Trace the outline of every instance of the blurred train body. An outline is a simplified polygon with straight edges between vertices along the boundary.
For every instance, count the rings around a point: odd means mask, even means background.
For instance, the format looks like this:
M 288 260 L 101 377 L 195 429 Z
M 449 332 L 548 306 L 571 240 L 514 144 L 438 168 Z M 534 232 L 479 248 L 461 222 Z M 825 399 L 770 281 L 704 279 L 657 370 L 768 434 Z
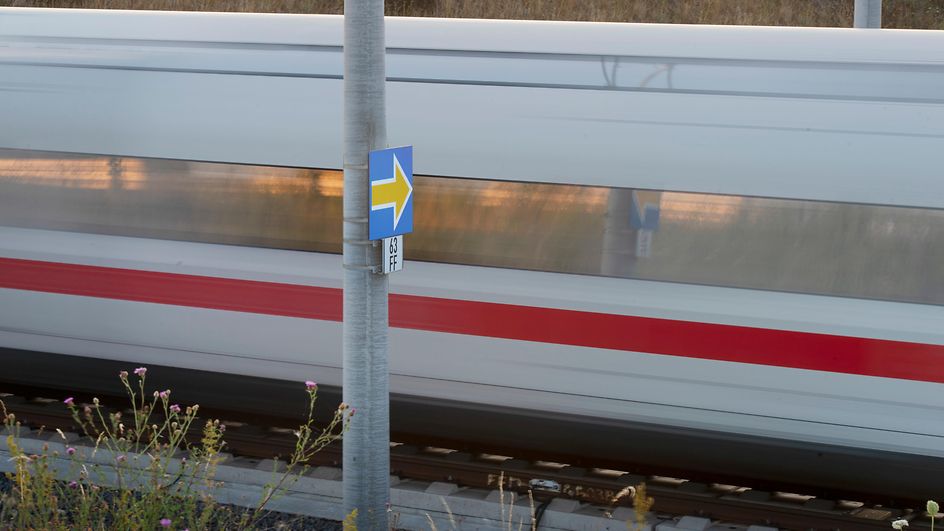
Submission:
M 389 144 L 416 146 L 415 233 L 406 238 L 407 265 L 390 279 L 390 368 L 392 392 L 424 399 L 511 408 L 563 418 L 646 425 L 936 458 L 944 457 L 944 219 L 944 36 L 943 32 L 388 19 Z M 341 325 L 340 207 L 342 24 L 340 17 L 73 11 L 0 8 L 0 347 L 340 385 Z

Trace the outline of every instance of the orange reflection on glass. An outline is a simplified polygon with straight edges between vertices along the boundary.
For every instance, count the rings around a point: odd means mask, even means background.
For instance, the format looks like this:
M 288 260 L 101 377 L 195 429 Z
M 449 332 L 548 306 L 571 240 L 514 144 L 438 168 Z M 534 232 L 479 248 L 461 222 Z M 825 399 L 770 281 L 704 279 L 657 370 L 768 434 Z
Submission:
M 147 179 L 147 171 L 143 161 L 135 159 L 124 159 L 113 157 L 83 157 L 73 159 L 19 158 L 0 158 L 0 181 L 60 188 L 69 188 L 99 190 L 119 189 L 126 190 L 140 190 Z
M 314 178 L 319 194 L 325 197 L 332 197 L 339 198 L 343 196 L 343 173 L 336 171 L 327 172 L 321 171 L 316 171 Z
M 663 192 L 661 197 L 660 214 L 661 220 L 670 221 L 687 222 L 701 224 L 711 224 L 722 225 L 735 223 L 744 199 L 743 197 L 671 192 Z
M 480 184 L 476 192 L 478 205 L 489 207 L 501 207 L 513 202 L 518 202 L 525 191 L 529 192 L 534 196 L 535 202 L 547 205 L 555 205 L 587 211 L 597 210 L 606 201 L 607 189 L 596 187 L 587 187 L 552 185 L 495 181 L 472 181 Z

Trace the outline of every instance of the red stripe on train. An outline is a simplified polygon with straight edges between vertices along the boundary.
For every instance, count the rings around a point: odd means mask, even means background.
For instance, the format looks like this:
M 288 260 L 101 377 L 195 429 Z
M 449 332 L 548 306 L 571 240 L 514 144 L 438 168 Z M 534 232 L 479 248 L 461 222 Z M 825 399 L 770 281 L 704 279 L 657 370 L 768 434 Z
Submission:
M 885 340 L 569 310 L 396 294 L 390 296 L 392 327 L 668 355 L 944 383 L 944 346 Z M 342 319 L 342 293 L 340 289 L 170 273 L 14 259 L 0 258 L 0 287 L 36 291 L 335 321 Z
M 40 261 L 0 258 L 0 287 L 75 295 L 265 314 L 338 321 L 342 319 L 342 290 L 289 284 L 147 271 Z

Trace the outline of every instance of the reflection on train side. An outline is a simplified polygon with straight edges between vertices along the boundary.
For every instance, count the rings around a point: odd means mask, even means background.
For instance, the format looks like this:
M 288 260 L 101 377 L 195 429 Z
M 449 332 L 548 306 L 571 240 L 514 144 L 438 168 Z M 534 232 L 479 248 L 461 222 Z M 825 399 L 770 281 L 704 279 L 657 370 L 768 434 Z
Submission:
M 408 236 L 407 259 L 548 271 L 937 304 L 944 304 L 944 213 L 937 210 L 579 186 L 429 177 L 417 177 L 416 231 Z M 330 171 L 0 150 L 0 225 L 340 253 L 342 175 L 337 171 Z

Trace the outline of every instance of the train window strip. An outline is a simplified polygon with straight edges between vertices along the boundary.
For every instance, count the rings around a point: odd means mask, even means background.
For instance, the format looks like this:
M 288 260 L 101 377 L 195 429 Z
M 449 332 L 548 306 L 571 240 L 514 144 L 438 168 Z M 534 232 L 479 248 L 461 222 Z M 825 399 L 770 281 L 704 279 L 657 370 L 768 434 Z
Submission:
M 407 237 L 407 259 L 434 262 L 628 278 L 944 305 L 944 214 L 943 210 L 583 186 L 416 176 L 416 231 Z M 338 171 L 53 153 L 0 149 L 0 225 L 8 226 L 333 253 L 341 250 L 342 173 Z

